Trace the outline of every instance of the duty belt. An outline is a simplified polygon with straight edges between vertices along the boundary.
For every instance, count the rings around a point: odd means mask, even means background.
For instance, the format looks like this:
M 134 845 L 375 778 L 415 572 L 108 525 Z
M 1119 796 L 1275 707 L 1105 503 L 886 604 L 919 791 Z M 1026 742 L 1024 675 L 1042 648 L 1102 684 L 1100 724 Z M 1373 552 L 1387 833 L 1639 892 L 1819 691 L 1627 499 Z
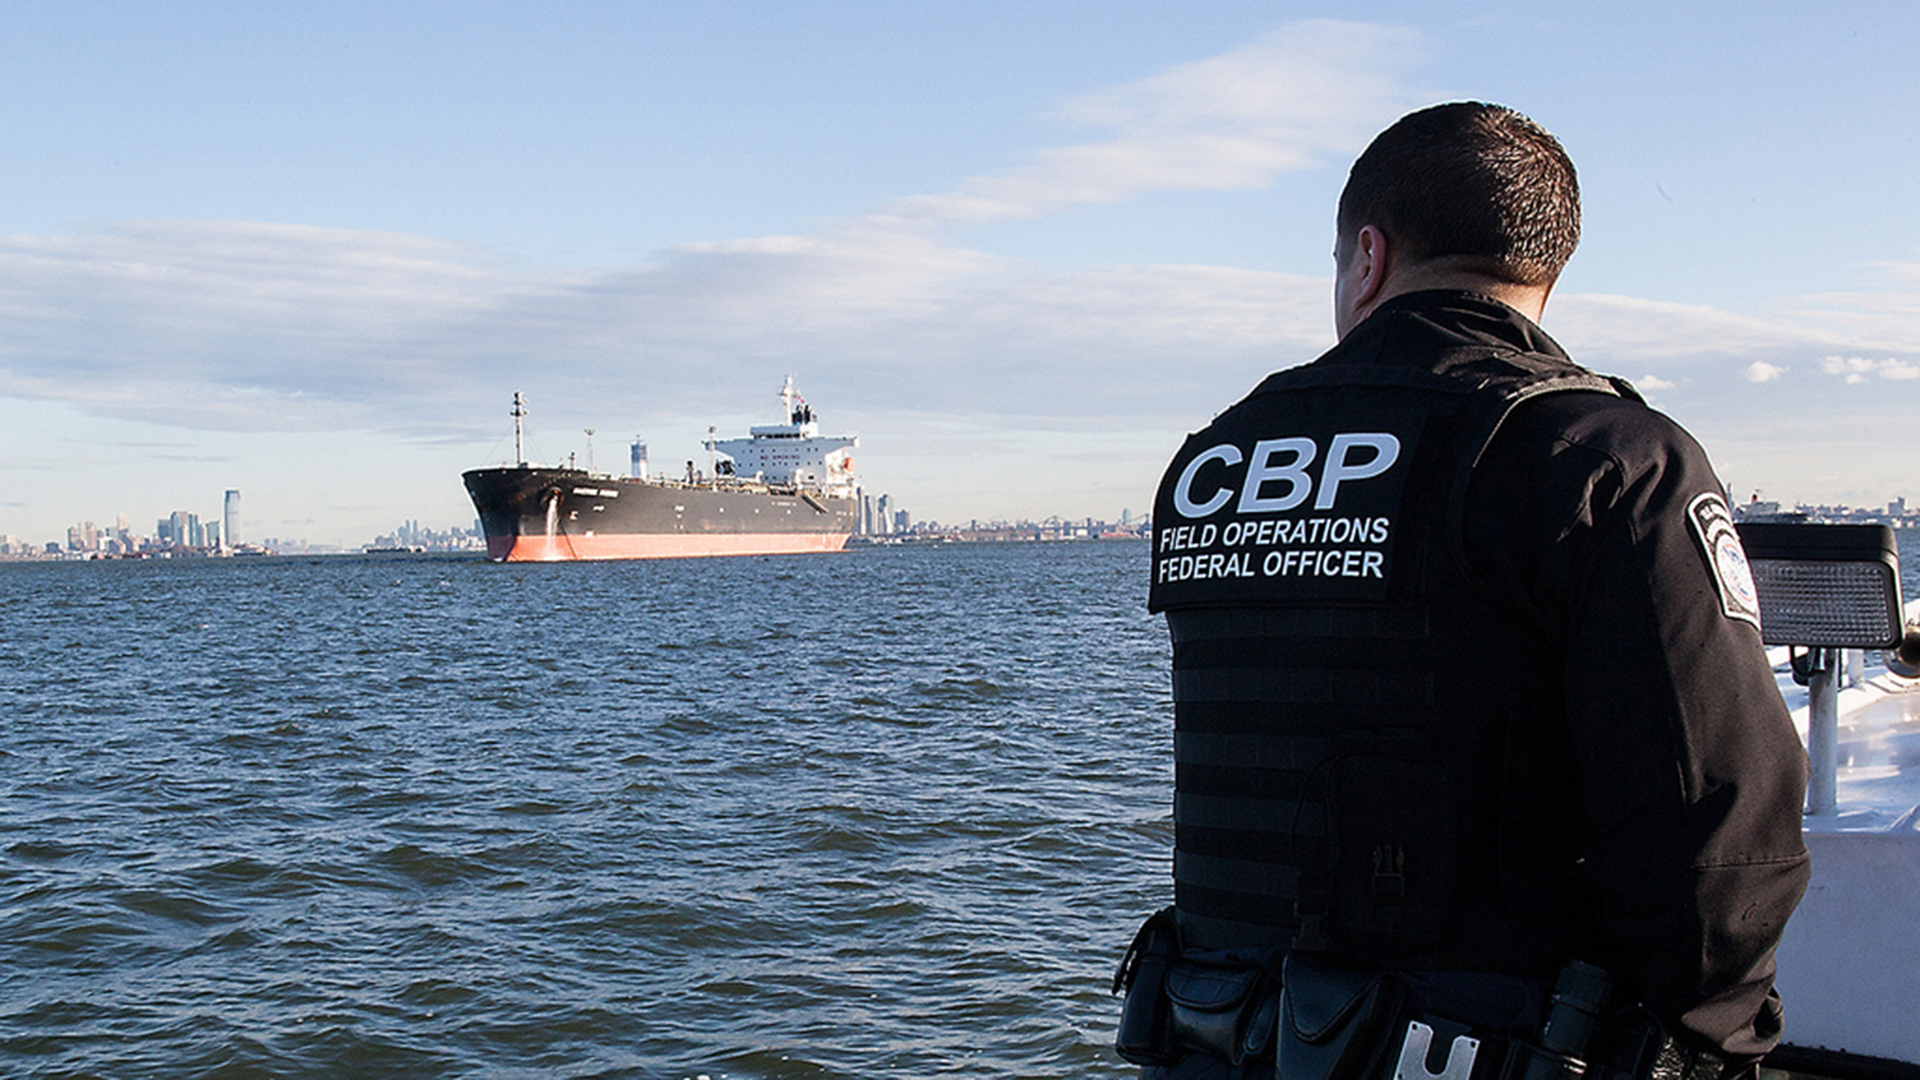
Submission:
M 1235 955 L 1182 951 L 1170 908 L 1143 924 L 1117 971 L 1113 989 L 1127 993 L 1115 1048 L 1126 1059 L 1147 1066 L 1170 1065 L 1198 1052 L 1235 1067 L 1266 1066 L 1286 1080 L 1720 1080 L 1733 1072 L 1720 1057 L 1682 1047 L 1644 1009 L 1609 1009 L 1608 980 L 1600 969 L 1575 961 L 1564 967 L 1547 1002 L 1546 1018 L 1531 1032 L 1480 1027 L 1438 1014 L 1435 1002 L 1409 1000 L 1407 980 L 1395 972 L 1346 963 L 1324 952 L 1295 949 L 1262 964 Z

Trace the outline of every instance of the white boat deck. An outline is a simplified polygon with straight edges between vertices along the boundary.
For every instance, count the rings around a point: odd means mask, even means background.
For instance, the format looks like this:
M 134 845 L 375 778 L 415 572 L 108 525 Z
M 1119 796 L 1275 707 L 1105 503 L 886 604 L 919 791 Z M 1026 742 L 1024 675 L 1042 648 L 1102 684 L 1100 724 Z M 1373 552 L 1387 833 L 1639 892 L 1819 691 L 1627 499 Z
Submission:
M 1876 665 L 1867 666 L 1858 682 L 1841 689 L 1837 811 L 1805 817 L 1806 840 L 1813 859 L 1813 877 L 1805 898 L 1790 922 L 1778 954 L 1778 984 L 1787 1009 L 1786 1041 L 1795 1045 L 1920 1064 L 1920 1026 L 1912 1018 L 1920 997 L 1920 680 L 1898 678 Z M 1783 693 L 1804 739 L 1807 731 L 1808 691 L 1792 682 L 1784 649 L 1776 651 Z

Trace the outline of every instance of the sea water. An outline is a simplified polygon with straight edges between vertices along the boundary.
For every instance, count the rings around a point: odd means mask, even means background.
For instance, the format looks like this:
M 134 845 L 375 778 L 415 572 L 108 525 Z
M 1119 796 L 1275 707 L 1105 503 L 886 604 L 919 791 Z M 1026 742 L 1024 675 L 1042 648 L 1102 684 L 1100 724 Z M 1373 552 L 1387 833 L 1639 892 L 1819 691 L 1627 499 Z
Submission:
M 0 565 L 0 1077 L 730 1077 L 1117 1077 L 1133 1074 L 1112 1055 L 1111 969 L 1139 918 L 1169 898 L 1170 718 L 1165 629 L 1144 612 L 1145 544 L 1100 543 L 880 547 L 835 555 L 595 564 L 497 565 L 447 558 L 291 558 Z M 1902 535 L 1905 595 L 1920 595 L 1920 534 Z
M 453 558 L 294 558 L 0 565 L 0 1077 L 1072 1077 L 1129 1075 L 1112 1053 L 1111 971 L 1136 922 L 1169 898 L 1170 717 L 1165 629 L 1144 611 L 1147 548 L 1140 542 L 879 547 L 835 555 L 588 564 L 500 565 Z

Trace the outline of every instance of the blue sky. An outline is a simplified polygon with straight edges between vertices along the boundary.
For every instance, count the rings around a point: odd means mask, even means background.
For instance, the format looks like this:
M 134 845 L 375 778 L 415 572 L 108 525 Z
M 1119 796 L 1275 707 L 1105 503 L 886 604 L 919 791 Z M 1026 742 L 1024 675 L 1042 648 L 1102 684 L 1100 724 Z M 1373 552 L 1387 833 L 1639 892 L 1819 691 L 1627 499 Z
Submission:
M 534 452 L 551 461 L 576 452 L 616 466 L 636 433 L 662 462 L 690 457 L 709 424 L 727 434 L 768 419 L 789 371 L 831 430 L 859 432 L 867 486 L 937 520 L 1140 511 L 1178 439 L 1271 370 L 1306 360 L 1330 343 L 1331 210 L 1348 163 L 1374 132 L 1408 109 L 1465 96 L 1514 104 L 1563 138 L 1582 172 L 1586 238 L 1548 308 L 1544 326 L 1590 366 L 1629 377 L 1701 438 L 1738 496 L 1874 504 L 1919 493 L 1904 450 L 1920 400 L 1920 215 L 1915 209 L 1920 10 L 1903 4 L 1784 4 L 844 3 L 8 4 L 0 22 L 0 532 L 40 541 L 126 511 L 140 530 L 174 508 L 216 516 L 223 488 L 244 491 L 248 534 L 356 544 L 408 517 L 441 526 L 471 521 L 458 472 L 511 456 L 509 399 L 527 392 Z

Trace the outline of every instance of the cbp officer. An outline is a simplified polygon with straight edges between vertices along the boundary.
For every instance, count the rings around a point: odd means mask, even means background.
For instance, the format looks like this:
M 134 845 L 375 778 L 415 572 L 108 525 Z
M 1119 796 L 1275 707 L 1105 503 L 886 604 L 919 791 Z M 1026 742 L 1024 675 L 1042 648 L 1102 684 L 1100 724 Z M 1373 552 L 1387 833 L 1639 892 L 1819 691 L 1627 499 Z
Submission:
M 1350 1039 L 1381 1076 L 1451 1030 L 1471 1031 L 1483 1056 L 1454 1077 L 1497 1077 L 1493 1045 L 1539 1045 L 1555 1010 L 1580 997 L 1596 1032 L 1563 1057 L 1620 1052 L 1630 1019 L 1648 1050 L 1624 1068 L 1709 1076 L 1746 1069 L 1779 1040 L 1783 1015 L 1773 984 L 1775 946 L 1809 876 L 1799 823 L 1807 766 L 1762 649 L 1752 586 L 1721 486 L 1696 442 L 1622 383 L 1582 369 L 1536 324 L 1580 233 L 1576 172 L 1557 140 L 1507 107 L 1458 102 L 1415 111 L 1379 135 L 1353 166 L 1338 207 L 1334 309 L 1339 344 L 1313 362 L 1277 372 L 1187 441 L 1167 470 L 1154 507 L 1150 609 L 1165 613 L 1172 640 L 1175 713 L 1174 907 L 1144 926 L 1119 981 L 1132 984 L 1118 1048 L 1154 1076 L 1271 1076 L 1294 1042 L 1308 1073 L 1325 1069 L 1303 1025 L 1317 968 L 1392 976 L 1391 1017 Z

